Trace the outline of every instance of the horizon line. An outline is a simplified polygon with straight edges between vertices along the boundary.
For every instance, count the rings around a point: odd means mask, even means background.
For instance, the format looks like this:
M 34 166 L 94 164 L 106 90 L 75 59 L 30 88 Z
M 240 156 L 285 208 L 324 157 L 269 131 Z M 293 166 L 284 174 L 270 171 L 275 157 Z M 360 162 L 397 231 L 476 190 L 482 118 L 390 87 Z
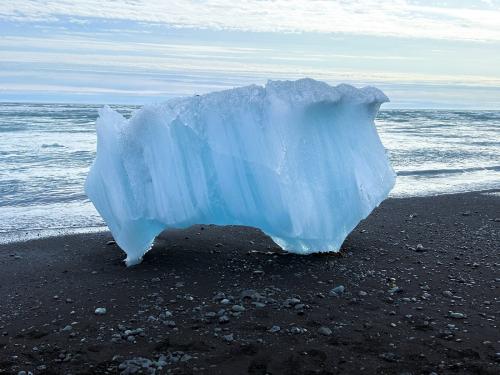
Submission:
M 0 105 L 7 104 L 41 104 L 45 105 L 49 104 L 60 105 L 87 105 L 100 106 L 113 105 L 128 106 L 141 107 L 153 104 L 163 103 L 169 100 L 168 98 L 167 100 L 154 102 L 142 103 L 107 102 L 97 102 L 53 101 L 34 101 L 28 100 L 24 101 L 14 100 L 0 100 Z M 396 106 L 391 108 L 385 108 L 381 107 L 379 111 L 403 110 L 442 111 L 485 111 L 483 112 L 492 111 L 499 112 L 500 108 L 491 108 L 457 107 L 406 107 L 404 106 L 400 107 Z M 185 96 L 183 97 L 195 96 L 196 94 Z M 177 97 L 172 97 L 172 99 L 179 98 Z

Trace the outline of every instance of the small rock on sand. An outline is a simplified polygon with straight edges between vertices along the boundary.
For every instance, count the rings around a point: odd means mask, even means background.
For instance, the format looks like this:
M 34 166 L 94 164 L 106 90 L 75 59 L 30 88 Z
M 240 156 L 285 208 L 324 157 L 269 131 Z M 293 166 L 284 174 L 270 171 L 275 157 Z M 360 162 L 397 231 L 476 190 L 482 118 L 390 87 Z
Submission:
M 330 290 L 329 295 L 332 296 L 341 296 L 345 291 L 345 287 L 342 285 L 340 285 Z
M 274 325 L 269 329 L 269 332 L 274 333 L 279 332 L 281 330 L 280 326 Z
M 332 334 L 332 330 L 329 328 L 325 326 L 323 326 L 318 329 L 318 333 L 325 336 L 330 336 Z
M 100 307 L 95 309 L 95 315 L 105 315 L 107 312 L 106 308 Z
M 450 310 L 449 315 L 449 317 L 456 319 L 464 319 L 466 317 L 465 314 L 458 312 L 451 312 Z

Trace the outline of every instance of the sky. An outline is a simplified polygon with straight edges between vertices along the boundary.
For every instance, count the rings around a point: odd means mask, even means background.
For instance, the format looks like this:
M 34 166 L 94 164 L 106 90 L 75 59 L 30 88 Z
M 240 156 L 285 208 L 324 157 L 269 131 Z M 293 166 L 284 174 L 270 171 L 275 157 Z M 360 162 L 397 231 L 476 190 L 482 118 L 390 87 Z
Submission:
M 411 0 L 302 0 L 245 0 L 3 0 L 0 9 L 0 101 L 65 102 L 141 104 L 164 101 L 171 97 L 198 94 L 250 84 L 265 84 L 268 80 L 291 79 L 310 77 L 334 84 L 349 83 L 359 87 L 370 85 L 381 88 L 392 100 L 386 108 L 423 108 L 500 109 L 500 0 L 415 1 Z

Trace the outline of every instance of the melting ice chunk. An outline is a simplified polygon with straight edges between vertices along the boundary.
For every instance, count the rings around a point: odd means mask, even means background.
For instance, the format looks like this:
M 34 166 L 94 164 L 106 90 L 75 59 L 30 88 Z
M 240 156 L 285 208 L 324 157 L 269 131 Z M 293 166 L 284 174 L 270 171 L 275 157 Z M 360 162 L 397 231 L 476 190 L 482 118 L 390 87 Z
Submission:
M 241 224 L 260 228 L 285 250 L 302 254 L 317 252 L 338 251 L 345 238 L 388 194 L 394 185 L 395 177 L 375 128 L 374 119 L 381 104 L 389 100 L 380 90 L 370 87 L 358 89 L 348 85 L 333 86 L 310 79 L 295 81 L 270 81 L 263 87 L 254 85 L 193 97 L 174 99 L 162 104 L 144 106 L 128 120 L 108 107 L 103 108 L 97 121 L 97 155 L 86 181 L 86 193 L 106 222 L 119 246 L 127 253 L 127 265 L 139 263 L 157 235 L 166 228 L 180 228 L 196 224 Z

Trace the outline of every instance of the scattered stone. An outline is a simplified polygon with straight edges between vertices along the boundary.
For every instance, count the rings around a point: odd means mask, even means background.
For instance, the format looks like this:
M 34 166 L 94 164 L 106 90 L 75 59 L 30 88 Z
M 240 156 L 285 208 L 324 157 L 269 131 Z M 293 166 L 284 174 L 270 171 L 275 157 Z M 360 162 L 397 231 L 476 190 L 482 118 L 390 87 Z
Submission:
M 415 249 L 416 252 L 425 252 L 426 250 L 423 245 L 419 243 L 419 245 L 418 243 Z
M 279 332 L 281 330 L 280 326 L 274 325 L 269 329 L 269 332 L 274 333 Z
M 218 292 L 213 298 L 214 301 L 218 301 L 222 300 L 226 298 L 225 293 L 221 292 Z
M 451 312 L 450 310 L 449 314 L 449 318 L 450 317 L 454 319 L 464 319 L 466 317 L 465 314 L 458 312 Z
M 218 315 L 214 312 L 206 312 L 205 315 L 206 318 L 212 319 L 216 317 Z
M 443 291 L 442 293 L 445 297 L 449 297 L 451 298 L 453 297 L 453 293 L 451 291 L 445 290 L 447 291 Z
M 116 243 L 116 241 L 112 240 L 108 241 L 106 243 L 107 246 L 115 245 Z
M 240 298 L 243 299 L 247 298 L 250 299 L 258 299 L 257 296 L 258 293 L 255 290 L 251 289 L 246 289 L 248 290 L 243 290 L 240 294 Z
M 165 321 L 165 323 L 168 327 L 172 328 L 176 327 L 176 322 L 172 320 L 167 320 L 169 321 Z
M 305 304 L 301 303 L 297 304 L 294 307 L 295 310 L 303 310 L 305 308 Z
M 391 352 L 387 352 L 379 355 L 380 358 L 388 362 L 396 362 L 397 360 L 397 355 Z
M 219 323 L 222 324 L 228 323 L 230 320 L 228 316 L 226 315 L 224 315 L 219 317 Z
M 153 363 L 150 359 L 138 357 L 122 362 L 118 367 L 120 371 L 121 375 L 125 375 L 134 374 L 139 372 L 144 369 L 146 373 L 150 373 L 153 371 L 148 371 L 153 367 Z
M 403 291 L 403 289 L 397 286 L 394 287 L 389 289 L 388 292 L 389 294 L 402 293 Z
M 295 327 L 290 328 L 290 332 L 293 334 L 301 334 L 306 332 L 307 330 L 301 327 L 293 326 Z
M 362 297 L 367 296 L 368 294 L 367 292 L 363 291 L 359 291 L 358 295 Z
M 332 335 L 332 330 L 329 328 L 325 326 L 323 326 L 318 329 L 318 333 L 325 336 L 329 336 Z
M 223 339 L 227 342 L 233 342 L 234 340 L 234 336 L 231 332 L 231 334 L 225 335 L 224 334 Z
M 106 308 L 100 307 L 95 309 L 95 315 L 99 315 L 101 316 L 106 314 L 107 312 Z
M 284 306 L 288 307 L 292 307 L 300 303 L 301 302 L 300 299 L 296 298 L 289 298 L 284 301 Z
M 332 296 L 342 296 L 345 291 L 345 287 L 342 285 L 340 285 L 330 290 L 329 295 Z
M 243 306 L 239 305 L 233 305 L 232 307 L 232 311 L 235 312 L 239 312 L 237 313 L 244 312 L 246 310 Z
M 132 336 L 140 335 L 143 336 L 144 334 L 144 329 L 140 328 L 136 328 L 138 329 L 130 330 L 125 330 L 123 334 L 125 337 Z
M 426 300 L 430 298 L 431 296 L 432 295 L 426 292 L 424 292 L 421 297 L 422 299 Z
M 393 288 L 397 286 L 396 283 L 396 278 L 392 277 L 391 277 L 389 278 L 388 279 L 388 286 L 391 288 Z

